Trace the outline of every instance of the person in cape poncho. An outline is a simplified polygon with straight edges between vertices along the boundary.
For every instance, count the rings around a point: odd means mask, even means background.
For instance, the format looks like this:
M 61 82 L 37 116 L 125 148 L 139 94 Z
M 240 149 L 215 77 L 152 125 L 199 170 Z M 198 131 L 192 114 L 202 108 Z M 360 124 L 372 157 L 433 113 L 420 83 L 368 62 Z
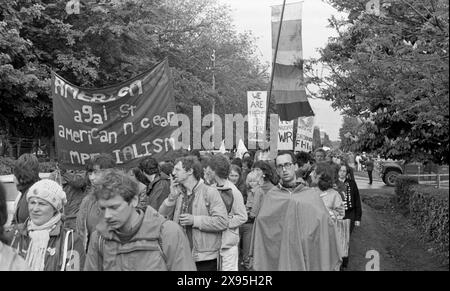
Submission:
M 322 270 L 326 271 L 339 270 L 341 262 L 341 256 L 338 241 L 337 229 L 324 204 L 320 197 L 318 190 L 309 188 L 297 183 L 295 177 L 295 172 L 297 168 L 295 157 L 291 152 L 280 152 L 276 159 L 277 170 L 281 179 L 279 185 L 268 192 L 263 205 L 255 222 L 252 243 L 253 269 L 257 271 L 300 271 L 304 270 L 317 271 Z

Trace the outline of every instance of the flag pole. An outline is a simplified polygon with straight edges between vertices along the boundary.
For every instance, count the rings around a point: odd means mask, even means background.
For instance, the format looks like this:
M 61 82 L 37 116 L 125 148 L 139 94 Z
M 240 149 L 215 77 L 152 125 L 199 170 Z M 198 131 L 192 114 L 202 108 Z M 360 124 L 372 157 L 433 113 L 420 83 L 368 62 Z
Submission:
M 284 14 L 285 8 L 286 0 L 283 0 L 282 12 L 281 13 L 280 24 L 279 26 L 277 39 L 274 56 L 272 67 L 272 69 L 271 80 L 269 86 L 269 90 L 267 106 L 267 115 L 265 116 L 268 116 L 272 91 L 273 82 L 274 78 L 274 74 L 277 56 L 280 38 L 283 21 Z

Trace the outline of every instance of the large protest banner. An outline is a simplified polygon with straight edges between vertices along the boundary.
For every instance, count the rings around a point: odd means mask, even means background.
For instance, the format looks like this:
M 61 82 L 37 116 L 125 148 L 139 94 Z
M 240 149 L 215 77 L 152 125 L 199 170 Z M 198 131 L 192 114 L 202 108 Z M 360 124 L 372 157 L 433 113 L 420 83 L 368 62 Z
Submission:
M 281 121 L 280 119 L 279 123 L 278 136 L 278 150 L 293 150 L 294 144 L 294 121 Z
M 304 118 L 299 118 L 298 120 L 298 124 L 296 140 L 295 145 L 295 151 L 300 151 L 309 152 L 313 150 L 313 135 L 314 117 L 308 117 Z
M 83 88 L 71 84 L 56 74 L 52 72 L 52 91 L 56 148 L 59 163 L 70 169 L 78 169 L 83 168 L 90 158 L 101 153 L 107 153 L 113 156 L 119 166 L 126 168 L 135 166 L 141 157 L 148 156 L 160 157 L 172 150 L 172 141 L 170 137 L 174 127 L 170 125 L 170 119 L 175 116 L 175 107 L 173 86 L 167 59 L 147 71 L 130 80 L 109 87 L 94 89 Z
M 248 139 L 249 143 L 255 144 L 257 142 L 261 143 L 266 141 L 266 124 L 267 106 L 267 91 L 247 91 L 248 113 Z

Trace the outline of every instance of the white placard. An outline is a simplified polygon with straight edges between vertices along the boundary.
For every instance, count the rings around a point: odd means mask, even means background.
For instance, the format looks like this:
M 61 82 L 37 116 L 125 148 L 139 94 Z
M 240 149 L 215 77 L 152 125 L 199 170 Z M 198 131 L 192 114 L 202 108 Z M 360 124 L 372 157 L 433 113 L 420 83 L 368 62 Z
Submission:
M 279 123 L 278 138 L 278 150 L 293 150 L 294 140 L 294 130 L 293 132 L 294 125 L 294 121 L 281 121 L 280 119 Z
M 298 120 L 298 124 L 296 140 L 295 145 L 295 151 L 301 151 L 308 152 L 312 151 L 313 141 L 313 133 L 314 121 L 314 117 L 308 117 L 304 118 L 299 118 Z
M 263 142 L 266 138 L 265 131 L 266 127 L 267 103 L 267 91 L 247 91 L 248 111 L 248 142 Z

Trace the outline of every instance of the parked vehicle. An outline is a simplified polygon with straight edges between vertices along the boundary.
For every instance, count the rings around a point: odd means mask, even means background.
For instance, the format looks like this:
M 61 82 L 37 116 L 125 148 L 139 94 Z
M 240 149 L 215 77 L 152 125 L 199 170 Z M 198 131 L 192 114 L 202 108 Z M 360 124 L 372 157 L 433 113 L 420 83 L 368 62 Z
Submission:
M 422 163 L 416 162 L 410 163 L 406 163 L 403 161 L 381 161 L 379 164 L 379 172 L 382 179 L 385 184 L 389 186 L 395 186 L 396 180 L 399 175 L 414 175 L 429 174 L 448 173 L 448 165 L 440 166 L 433 163 Z
M 383 161 L 379 163 L 380 171 L 380 175 L 384 183 L 389 186 L 395 186 L 395 183 L 398 176 L 403 174 L 404 170 L 399 162 L 391 161 Z

